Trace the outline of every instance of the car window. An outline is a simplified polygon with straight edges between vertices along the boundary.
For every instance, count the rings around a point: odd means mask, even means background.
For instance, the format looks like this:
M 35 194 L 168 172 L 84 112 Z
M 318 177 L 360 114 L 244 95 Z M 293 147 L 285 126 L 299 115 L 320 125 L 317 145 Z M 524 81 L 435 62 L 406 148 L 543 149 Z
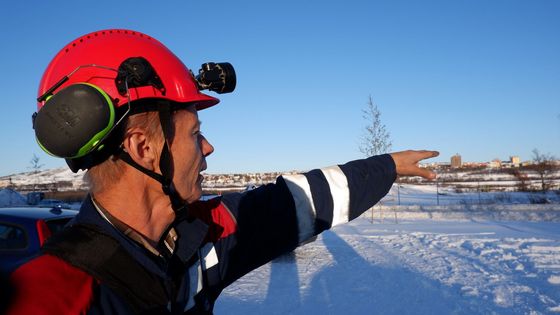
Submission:
M 46 223 L 48 227 L 52 234 L 58 232 L 63 229 L 66 224 L 67 223 L 72 219 L 70 218 L 63 218 L 59 219 L 53 219 L 46 221 Z
M 27 242 L 27 238 L 25 233 L 23 229 L 19 227 L 2 223 L 0 223 L 0 250 L 11 250 L 24 249 L 28 246 Z

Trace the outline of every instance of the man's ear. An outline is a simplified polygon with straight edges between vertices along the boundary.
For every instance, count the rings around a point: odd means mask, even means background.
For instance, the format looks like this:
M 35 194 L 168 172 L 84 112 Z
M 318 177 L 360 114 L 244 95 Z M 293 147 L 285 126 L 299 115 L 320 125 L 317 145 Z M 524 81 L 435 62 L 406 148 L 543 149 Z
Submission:
M 151 139 L 148 138 L 145 131 L 141 128 L 130 128 L 124 137 L 123 144 L 124 149 L 136 163 L 145 168 L 152 171 L 157 171 L 159 163 L 158 157 L 157 143 Z

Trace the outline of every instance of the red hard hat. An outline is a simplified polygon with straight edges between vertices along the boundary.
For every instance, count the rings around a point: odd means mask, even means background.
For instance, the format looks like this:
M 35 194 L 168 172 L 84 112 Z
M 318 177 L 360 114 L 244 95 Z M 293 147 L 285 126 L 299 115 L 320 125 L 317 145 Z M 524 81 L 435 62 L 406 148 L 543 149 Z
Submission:
M 147 60 L 156 72 L 165 88 L 165 92 L 153 86 L 129 87 L 130 101 L 140 100 L 146 98 L 157 98 L 164 99 L 179 103 L 194 103 L 199 110 L 215 105 L 220 100 L 200 92 L 190 70 L 182 63 L 180 59 L 156 39 L 136 31 L 117 29 L 92 32 L 73 41 L 60 51 L 49 64 L 40 82 L 38 95 L 42 96 L 64 77 L 70 75 L 68 80 L 54 91 L 55 92 L 71 84 L 82 82 L 90 83 L 100 88 L 112 98 L 116 108 L 127 104 L 127 97 L 120 94 L 115 83 L 117 75 L 115 71 L 125 60 L 135 57 L 141 57 Z M 43 106 L 45 102 L 38 102 L 38 110 Z M 80 66 L 79 70 L 73 73 Z

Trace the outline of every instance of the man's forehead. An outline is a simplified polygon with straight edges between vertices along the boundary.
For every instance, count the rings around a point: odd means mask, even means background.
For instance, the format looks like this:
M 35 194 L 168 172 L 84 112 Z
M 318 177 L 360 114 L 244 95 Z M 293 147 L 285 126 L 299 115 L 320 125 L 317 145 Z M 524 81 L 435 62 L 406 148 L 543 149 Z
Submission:
M 188 112 L 192 114 L 196 117 L 198 117 L 198 112 L 196 108 L 196 104 L 180 104 L 174 105 L 176 104 L 171 104 L 171 109 L 176 112 L 179 111 Z
M 176 113 L 181 113 L 180 117 L 188 119 L 189 123 L 194 125 L 199 126 L 201 123 L 198 116 L 198 112 L 195 105 L 188 105 L 190 106 L 183 107 L 176 110 Z

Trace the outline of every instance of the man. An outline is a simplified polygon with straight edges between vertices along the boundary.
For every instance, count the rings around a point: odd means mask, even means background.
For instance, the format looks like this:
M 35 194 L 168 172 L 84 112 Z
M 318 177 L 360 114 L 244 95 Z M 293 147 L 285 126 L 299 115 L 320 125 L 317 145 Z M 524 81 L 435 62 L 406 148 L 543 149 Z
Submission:
M 233 68 L 228 64 L 205 64 L 196 78 L 164 45 L 147 35 L 127 30 L 107 30 L 84 35 L 61 50 L 49 65 L 40 84 L 38 112 L 34 117 L 34 126 L 39 144 L 45 151 L 65 159 L 72 170 L 86 169 L 91 189 L 77 216 L 63 232 L 49 239 L 40 255 L 11 274 L 15 295 L 9 314 L 211 314 L 214 303 L 223 288 L 250 271 L 297 246 L 324 230 L 357 217 L 386 195 L 397 174 L 435 178 L 435 174 L 416 165 L 420 160 L 436 156 L 434 151 L 406 151 L 359 160 L 298 175 L 280 176 L 276 182 L 244 193 L 226 195 L 207 201 L 200 201 L 202 173 L 206 168 L 205 158 L 215 150 L 201 133 L 197 111 L 217 104 L 219 99 L 200 93 L 206 88 L 219 92 L 232 91 L 235 85 Z

